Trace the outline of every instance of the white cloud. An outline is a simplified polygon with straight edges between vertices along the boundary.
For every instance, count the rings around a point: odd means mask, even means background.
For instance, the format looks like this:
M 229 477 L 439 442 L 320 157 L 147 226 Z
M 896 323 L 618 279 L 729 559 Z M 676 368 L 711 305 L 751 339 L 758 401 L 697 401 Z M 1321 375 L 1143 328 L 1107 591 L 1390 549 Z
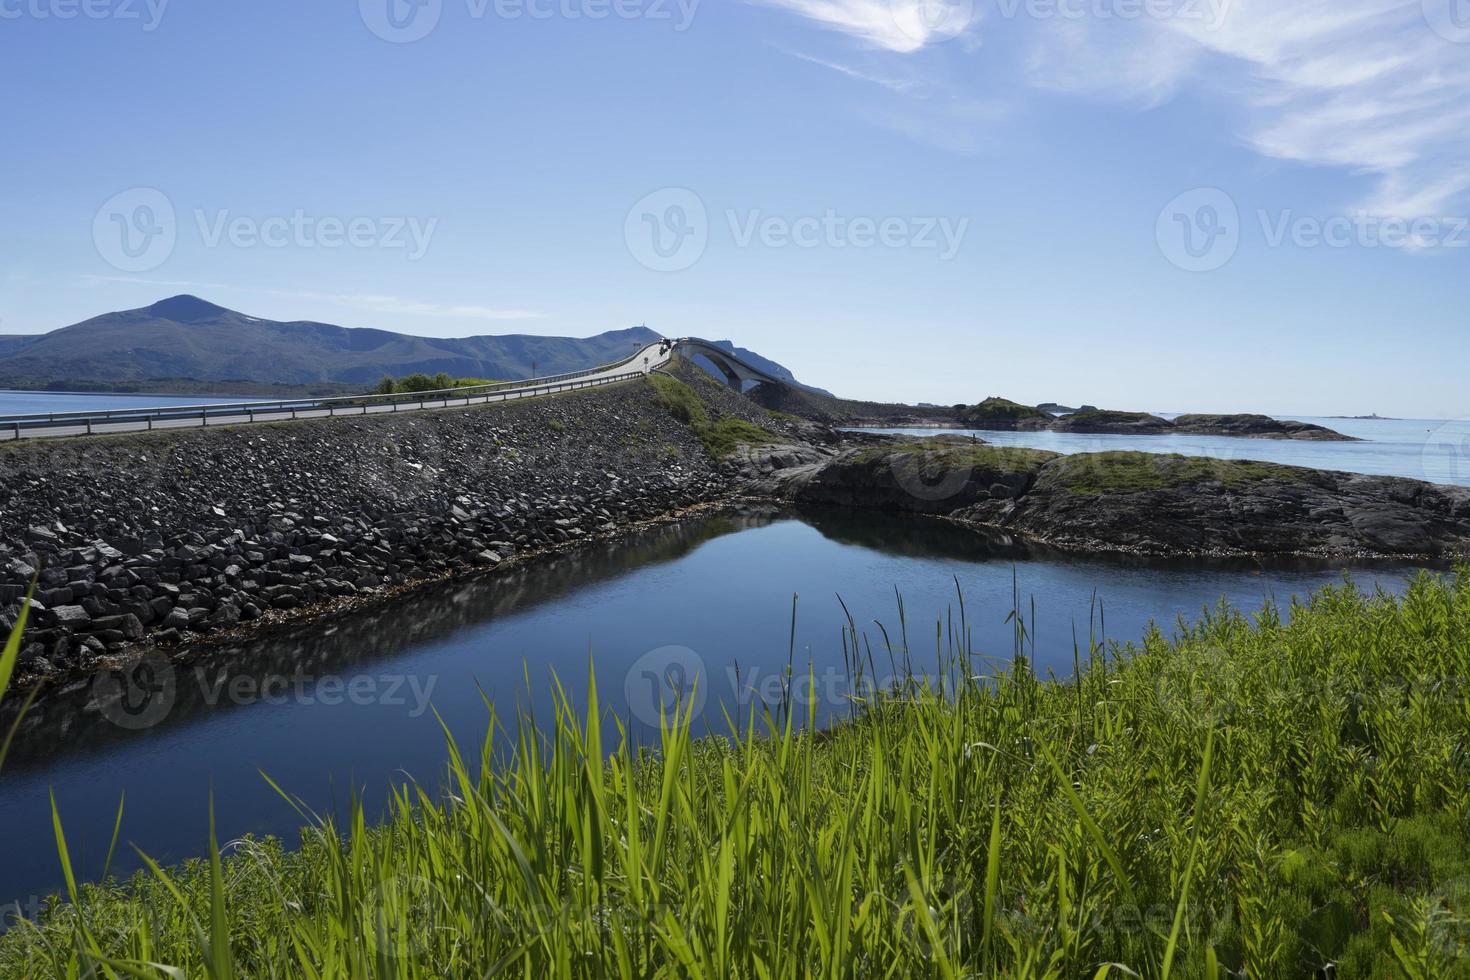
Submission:
M 1113 0 L 997 0 L 993 31 L 1014 32 L 1024 52 L 1020 69 L 1026 83 L 1040 90 L 1149 106 L 1164 102 L 1187 86 L 1236 106 L 1240 138 L 1264 156 L 1314 166 L 1331 166 L 1370 179 L 1373 188 L 1352 205 L 1386 217 L 1446 216 L 1470 206 L 1470 45 L 1453 43 L 1431 29 L 1421 0 L 1163 0 L 1142 4 Z M 954 12 L 975 9 L 963 0 L 764 0 L 841 32 L 890 57 L 913 54 L 953 32 Z M 835 62 L 818 62 L 876 82 L 904 75 L 876 70 L 852 71 Z M 939 31 L 924 28 L 949 17 L 951 26 Z M 977 18 L 960 14 L 967 33 Z
M 849 35 L 869 46 L 896 53 L 913 53 L 932 43 L 956 37 L 970 30 L 976 18 L 975 0 L 755 0 L 794 12 L 827 28 Z

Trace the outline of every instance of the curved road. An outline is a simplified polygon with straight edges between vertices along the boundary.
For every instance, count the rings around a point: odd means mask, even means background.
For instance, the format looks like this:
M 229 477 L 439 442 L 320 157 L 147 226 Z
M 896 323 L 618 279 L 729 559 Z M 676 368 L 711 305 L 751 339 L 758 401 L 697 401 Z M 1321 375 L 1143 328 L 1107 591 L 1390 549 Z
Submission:
M 46 415 L 0 417 L 0 439 L 35 438 L 111 434 L 148 430 L 241 424 L 350 415 L 365 415 L 428 410 L 515 400 L 563 391 L 604 385 L 643 376 L 669 362 L 673 348 L 658 342 L 641 349 L 631 358 L 572 377 L 533 380 L 467 396 L 455 396 L 452 392 L 430 393 L 424 398 L 402 397 L 394 401 L 371 404 L 348 404 L 355 399 L 304 399 L 297 402 L 265 402 L 258 408 L 242 405 L 222 412 L 217 405 L 134 410 L 130 418 L 106 419 L 103 413 L 57 413 L 56 424 L 45 423 Z

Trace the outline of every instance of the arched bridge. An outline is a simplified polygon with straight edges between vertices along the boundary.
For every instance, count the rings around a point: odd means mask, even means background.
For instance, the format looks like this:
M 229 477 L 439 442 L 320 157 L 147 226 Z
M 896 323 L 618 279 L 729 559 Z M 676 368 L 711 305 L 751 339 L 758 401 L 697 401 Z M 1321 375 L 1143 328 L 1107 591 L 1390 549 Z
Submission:
M 674 349 L 687 356 L 702 356 L 715 366 L 724 376 L 728 384 L 737 391 L 743 390 L 748 383 L 776 383 L 778 379 L 744 361 L 728 350 L 700 338 L 681 338 L 672 342 Z
M 733 389 L 741 390 L 750 382 L 774 382 L 778 380 L 717 345 L 699 338 L 679 338 L 648 345 L 624 360 L 576 372 L 538 379 L 425 392 L 226 403 L 0 416 L 0 440 L 43 437 L 123 433 L 144 430 L 242 424 L 335 416 L 406 412 L 508 401 L 581 388 L 600 386 L 634 379 L 666 366 L 675 351 L 690 357 L 699 355 L 715 366 Z

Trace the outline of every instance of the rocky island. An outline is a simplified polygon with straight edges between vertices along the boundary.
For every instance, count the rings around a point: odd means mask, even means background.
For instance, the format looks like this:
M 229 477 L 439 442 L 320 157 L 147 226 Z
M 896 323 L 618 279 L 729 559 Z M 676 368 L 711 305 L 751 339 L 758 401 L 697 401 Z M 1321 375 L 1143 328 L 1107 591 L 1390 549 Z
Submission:
M 960 522 L 999 529 L 1065 549 L 1159 555 L 1300 555 L 1463 559 L 1470 555 L 1470 489 L 1259 462 L 1128 452 L 1093 453 L 1064 456 L 1033 450 L 996 447 L 955 437 L 928 440 L 904 438 L 850 450 L 791 484 L 792 499 L 809 503 L 863 506 L 941 515 Z
M 1094 434 L 1158 435 L 1179 434 L 1322 441 L 1358 441 L 1354 438 L 1316 424 L 1290 420 L 1279 420 L 1260 414 L 1184 414 L 1171 420 L 1148 413 L 1100 409 L 1089 406 L 1059 416 L 1052 410 L 1064 407 L 1052 404 L 1033 407 L 993 395 L 974 405 L 957 405 L 947 408 L 850 401 L 792 389 L 780 390 L 767 386 L 752 393 L 765 406 L 846 427 L 908 427 L 963 428 L 997 431 L 1051 431 Z
M 1463 558 L 1470 554 L 1470 489 L 1269 464 L 1141 453 L 1059 454 L 990 445 L 971 435 L 921 439 L 841 430 L 828 410 L 840 401 L 774 382 L 740 395 L 686 361 L 644 380 L 528 401 L 412 413 L 15 443 L 0 449 L 0 596 L 11 610 L 35 578 L 22 675 L 67 674 L 149 643 L 169 646 L 359 603 L 456 575 L 475 574 L 685 512 L 743 498 L 927 514 L 1068 549 L 1163 555 L 1292 555 Z M 1059 421 L 1080 432 L 1098 425 L 1152 431 L 1171 424 L 1157 416 L 1083 413 Z M 1035 416 L 992 401 L 986 411 L 1026 426 Z M 1187 425 L 1213 430 L 1233 425 L 1219 417 L 1192 417 Z M 762 406 L 803 408 L 807 415 Z

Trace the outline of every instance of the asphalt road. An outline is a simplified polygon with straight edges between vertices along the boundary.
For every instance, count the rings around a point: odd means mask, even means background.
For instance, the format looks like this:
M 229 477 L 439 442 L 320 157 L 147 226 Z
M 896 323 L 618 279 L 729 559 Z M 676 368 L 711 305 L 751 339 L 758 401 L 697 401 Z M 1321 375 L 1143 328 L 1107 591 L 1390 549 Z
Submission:
M 287 408 L 249 409 L 230 414 L 211 414 L 206 418 L 198 416 L 110 421 L 95 419 L 89 426 L 85 421 L 43 427 L 21 428 L 19 438 L 45 438 L 84 435 L 101 435 L 164 429 L 247 424 L 336 416 L 386 414 L 425 411 L 516 400 L 570 390 L 600 386 L 646 374 L 666 364 L 673 354 L 660 344 L 652 344 L 639 351 L 632 361 L 605 368 L 588 375 L 562 382 L 528 381 L 521 385 L 463 398 L 437 398 L 430 400 L 403 400 L 389 404 Z M 0 417 L 0 440 L 18 438 L 13 424 Z

